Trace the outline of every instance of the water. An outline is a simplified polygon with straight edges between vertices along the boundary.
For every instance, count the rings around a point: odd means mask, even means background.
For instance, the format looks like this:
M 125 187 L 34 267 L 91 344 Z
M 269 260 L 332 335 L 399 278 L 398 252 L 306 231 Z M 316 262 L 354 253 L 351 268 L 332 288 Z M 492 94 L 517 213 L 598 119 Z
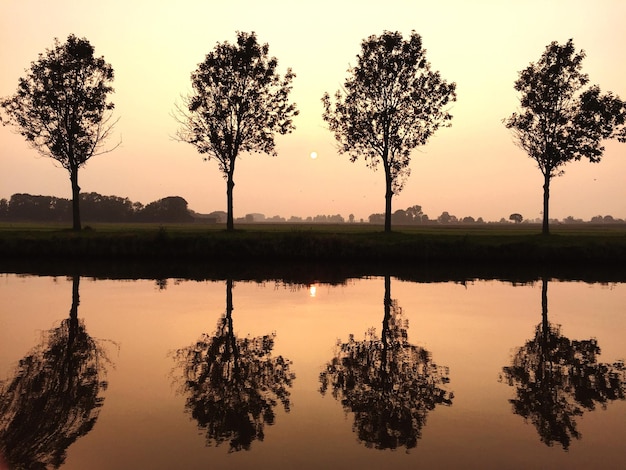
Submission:
M 625 375 L 619 360 L 626 358 L 626 283 L 607 285 L 552 281 L 520 285 L 496 281 L 477 281 L 470 283 L 417 283 L 382 277 L 348 280 L 345 284 L 300 286 L 236 281 L 131 281 L 4 275 L 0 279 L 0 446 L 9 462 L 32 465 L 37 461 L 66 469 L 277 468 L 594 468 L 624 468 L 626 426 Z

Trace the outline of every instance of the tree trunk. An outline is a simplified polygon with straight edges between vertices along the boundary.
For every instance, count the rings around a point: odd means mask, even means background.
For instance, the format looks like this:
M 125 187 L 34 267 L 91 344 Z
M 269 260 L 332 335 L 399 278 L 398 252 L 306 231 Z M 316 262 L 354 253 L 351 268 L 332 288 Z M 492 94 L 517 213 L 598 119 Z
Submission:
M 79 294 L 79 290 L 80 276 L 76 275 L 72 277 L 72 304 L 70 312 L 70 318 L 78 318 Z
M 78 184 L 78 168 L 70 169 L 70 176 L 72 191 L 72 207 L 73 229 L 75 231 L 80 231 L 82 227 L 81 225 L 80 210 L 80 188 Z
M 540 379 L 544 381 L 545 375 L 550 372 L 547 369 L 546 365 L 550 360 L 549 338 L 550 332 L 550 324 L 548 320 L 548 297 L 547 293 L 548 289 L 548 280 L 542 277 L 542 317 L 541 336 L 540 359 L 540 365 L 539 369 Z
M 78 307 L 79 305 L 79 288 L 80 276 L 76 275 L 72 279 L 72 303 L 69 315 L 67 345 L 65 355 L 64 366 L 61 371 L 59 381 L 63 388 L 71 389 L 75 380 L 80 381 L 77 376 L 79 360 L 77 354 L 79 351 L 79 344 L 76 343 L 79 332 Z
M 544 333 L 549 330 L 548 313 L 548 281 L 546 278 L 542 278 L 542 326 Z
M 543 191 L 544 189 L 543 198 L 543 214 L 542 235 L 549 235 L 549 196 L 550 188 L 549 190 L 550 182 L 550 173 L 551 172 L 547 171 L 544 176 L 544 180 Z
M 386 181 L 385 204 L 385 227 L 384 231 L 387 233 L 391 232 L 392 201 L 393 192 L 392 189 L 392 181 L 390 175 L 386 174 Z M 388 173 L 387 169 L 385 173 Z
M 227 279 L 226 284 L 226 307 L 225 320 L 227 323 L 227 329 L 226 333 L 228 341 L 228 346 L 233 356 L 233 374 L 238 376 L 239 372 L 240 360 L 238 347 L 236 338 L 234 334 L 233 322 L 232 318 L 233 304 L 232 295 L 233 283 L 233 279 Z
M 388 362 L 390 334 L 391 308 L 392 303 L 390 290 L 391 284 L 391 277 L 387 274 L 385 277 L 384 313 L 384 318 L 382 323 L 381 338 L 383 348 L 381 354 L 381 365 L 380 369 L 381 373 L 381 377 L 383 384 L 387 384 L 388 370 L 389 372 Z
M 234 231 L 233 203 L 233 189 L 235 184 L 233 180 L 233 173 L 229 171 L 227 178 L 227 231 Z

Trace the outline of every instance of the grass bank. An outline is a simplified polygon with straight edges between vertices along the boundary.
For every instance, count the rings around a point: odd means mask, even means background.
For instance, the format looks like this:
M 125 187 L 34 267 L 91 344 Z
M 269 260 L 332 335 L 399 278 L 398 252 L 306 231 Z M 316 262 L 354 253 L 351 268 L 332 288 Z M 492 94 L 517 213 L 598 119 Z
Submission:
M 283 224 L 243 225 L 235 232 L 226 232 L 221 226 L 201 225 L 95 225 L 78 233 L 53 225 L 6 225 L 0 225 L 0 256 L 4 259 L 61 260 L 105 260 L 134 261 L 151 260 L 199 262 L 305 262 L 446 263 L 565 264 L 626 266 L 626 226 L 557 226 L 549 237 L 540 235 L 540 227 L 528 224 L 508 225 L 396 227 L 392 233 L 385 234 L 380 227 L 363 224 L 323 225 L 293 225 Z

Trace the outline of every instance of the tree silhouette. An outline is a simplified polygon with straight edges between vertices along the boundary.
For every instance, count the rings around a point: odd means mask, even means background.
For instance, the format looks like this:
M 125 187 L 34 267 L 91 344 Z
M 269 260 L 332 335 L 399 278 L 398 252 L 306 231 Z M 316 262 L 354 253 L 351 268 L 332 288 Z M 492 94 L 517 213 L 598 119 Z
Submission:
M 289 370 L 292 363 L 281 356 L 271 357 L 275 334 L 252 338 L 237 338 L 234 333 L 232 315 L 232 280 L 227 280 L 226 312 L 218 322 L 216 331 L 213 336 L 205 334 L 195 343 L 176 352 L 176 359 L 183 374 L 182 392 L 187 395 L 185 408 L 197 422 L 200 429 L 206 430 L 206 445 L 219 445 L 226 441 L 230 444 L 230 452 L 250 449 L 253 440 L 264 440 L 264 425 L 273 425 L 275 421 L 274 409 L 280 401 L 286 411 L 290 411 L 290 388 L 296 375 Z
M 59 326 L 46 332 L 40 345 L 34 348 L 27 356 L 20 360 L 12 379 L 0 382 L 0 454 L 12 468 L 59 468 L 65 461 L 67 448 L 80 437 L 86 435 L 95 424 L 104 400 L 101 394 L 108 387 L 104 378 L 109 361 L 103 348 L 86 331 L 83 321 L 78 319 L 79 289 L 79 276 L 74 276 L 73 281 L 73 296 L 69 319 L 63 320 Z
M 57 161 L 69 172 L 72 191 L 73 230 L 81 230 L 79 202 L 78 170 L 93 156 L 111 151 L 103 149 L 103 143 L 110 135 L 115 122 L 111 122 L 111 111 L 115 105 L 107 100 L 107 95 L 114 91 L 111 85 L 114 75 L 112 67 L 101 58 L 94 57 L 94 49 L 87 39 L 70 35 L 63 45 L 55 38 L 55 46 L 39 56 L 39 60 L 32 62 L 25 78 L 20 78 L 16 94 L 0 101 L 1 105 L 9 119 L 2 122 L 14 125 L 31 146 L 41 154 Z
M 353 429 L 357 434 L 359 440 L 367 446 L 379 449 L 415 448 L 428 414 L 437 404 L 452 405 L 453 394 L 442 387 L 449 382 L 448 369 L 432 362 L 431 354 L 423 348 L 408 343 L 408 321 L 402 319 L 402 310 L 390 296 L 390 276 L 385 276 L 384 317 L 380 339 L 373 328 L 368 330 L 363 341 L 356 341 L 351 334 L 347 343 L 338 342 L 336 354 L 320 375 L 320 391 L 324 396 L 330 387 L 333 398 L 340 400 L 346 412 L 354 413 Z
M 516 388 L 516 398 L 510 400 L 514 412 L 528 420 L 536 427 L 542 442 L 551 447 L 557 441 L 566 451 L 569 447 L 572 439 L 581 439 L 575 418 L 582 415 L 584 411 L 594 410 L 597 404 L 604 408 L 610 400 L 625 399 L 626 381 L 626 370 L 622 361 L 613 364 L 597 363 L 597 356 L 601 353 L 596 339 L 582 340 L 571 340 L 561 335 L 560 326 L 549 323 L 548 318 L 547 298 L 548 280 L 542 279 L 542 321 L 536 328 L 534 338 L 530 340 L 513 355 L 511 366 L 504 367 L 501 379 Z
M 550 182 L 552 178 L 563 174 L 563 166 L 570 161 L 585 158 L 592 162 L 600 162 L 604 149 L 600 141 L 610 138 L 617 138 L 621 141 L 626 141 L 626 129 L 624 125 L 626 117 L 626 104 L 611 93 L 602 94 L 597 84 L 584 90 L 589 81 L 588 75 L 582 73 L 582 62 L 585 56 L 584 51 L 576 52 L 571 38 L 564 46 L 554 42 L 550 43 L 537 63 L 532 63 L 520 73 L 514 88 L 521 93 L 520 103 L 523 110 L 519 113 L 514 113 L 504 121 L 505 126 L 513 131 L 515 143 L 527 153 L 536 162 L 544 177 L 543 214 L 542 234 L 549 235 L 549 210 Z
M 449 102 L 456 100 L 455 84 L 444 81 L 438 72 L 432 71 L 425 55 L 420 35 L 413 31 L 408 41 L 403 39 L 401 33 L 385 31 L 381 36 L 373 35 L 362 41 L 361 52 L 357 57 L 357 65 L 349 70 L 350 77 L 346 80 L 343 89 L 336 92 L 334 107 L 327 92 L 322 97 L 324 109 L 323 117 L 339 144 L 339 152 L 349 154 L 352 162 L 363 156 L 369 168 L 376 169 L 381 162 L 385 172 L 386 193 L 385 232 L 391 231 L 391 206 L 392 196 L 399 193 L 409 175 L 410 152 L 417 146 L 424 145 L 439 127 L 450 125 L 451 115 L 443 109 Z
M 193 94 L 184 97 L 184 105 L 177 107 L 175 117 L 181 126 L 176 135 L 178 140 L 192 144 L 207 160 L 216 159 L 227 183 L 227 230 L 234 230 L 233 207 L 234 169 L 237 158 L 241 152 L 261 152 L 276 156 L 274 138 L 274 133 L 285 134 L 294 130 L 292 120 L 298 113 L 294 104 L 289 104 L 288 99 L 294 74 L 288 69 L 283 79 L 276 71 L 277 59 L 268 57 L 268 44 L 258 44 L 255 33 L 237 32 L 237 44 L 219 43 L 191 75 Z

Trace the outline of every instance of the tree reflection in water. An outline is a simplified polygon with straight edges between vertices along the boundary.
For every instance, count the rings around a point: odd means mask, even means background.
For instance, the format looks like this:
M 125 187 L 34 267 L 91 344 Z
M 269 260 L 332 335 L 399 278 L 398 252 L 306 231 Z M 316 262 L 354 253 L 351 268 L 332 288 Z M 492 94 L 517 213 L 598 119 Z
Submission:
M 597 356 L 601 353 L 596 339 L 582 340 L 571 340 L 561 335 L 559 326 L 548 322 L 547 294 L 548 282 L 545 278 L 542 282 L 542 321 L 536 328 L 534 338 L 530 340 L 513 355 L 511 366 L 504 367 L 501 379 L 510 385 L 516 387 L 516 398 L 509 400 L 513 406 L 513 412 L 532 422 L 539 434 L 541 441 L 550 447 L 556 441 L 567 451 L 572 439 L 580 439 L 575 417 L 582 415 L 584 411 L 594 410 L 597 404 L 605 408 L 609 401 L 625 398 L 626 380 L 626 372 L 623 361 L 612 364 L 598 363 Z
M 453 394 L 442 387 L 449 382 L 449 372 L 447 367 L 438 366 L 432 362 L 431 354 L 423 348 L 408 343 L 408 321 L 402 319 L 402 310 L 390 296 L 390 277 L 386 276 L 385 281 L 384 315 L 381 337 L 377 336 L 374 328 L 368 330 L 363 341 L 355 341 L 353 334 L 347 343 L 338 342 L 336 355 L 326 366 L 320 377 L 320 392 L 324 395 L 330 387 L 333 398 L 340 400 L 346 412 L 354 413 L 353 430 L 358 434 L 358 439 L 367 446 L 379 449 L 415 448 L 428 414 L 437 404 L 452 405 Z
M 291 362 L 281 356 L 271 357 L 275 334 L 252 338 L 237 338 L 234 333 L 232 315 L 232 280 L 227 280 L 226 312 L 218 322 L 214 336 L 204 334 L 194 345 L 176 351 L 176 359 L 183 375 L 182 392 L 187 395 L 186 409 L 206 433 L 206 445 L 219 445 L 226 441 L 230 442 L 230 451 L 249 450 L 252 442 L 257 439 L 262 441 L 264 437 L 264 426 L 274 424 L 275 418 L 274 409 L 280 401 L 286 411 L 290 411 L 290 388 L 296 375 L 290 371 Z
M 79 276 L 74 276 L 73 281 L 73 295 L 69 319 L 63 320 L 59 326 L 44 333 L 40 344 L 18 363 L 13 378 L 0 382 L 0 452 L 9 468 L 58 468 L 64 463 L 67 449 L 72 443 L 89 432 L 94 426 L 104 399 L 101 394 L 107 387 L 107 382 L 103 380 L 106 373 L 106 365 L 111 364 L 99 342 L 87 333 L 83 321 L 78 319 L 79 291 Z

